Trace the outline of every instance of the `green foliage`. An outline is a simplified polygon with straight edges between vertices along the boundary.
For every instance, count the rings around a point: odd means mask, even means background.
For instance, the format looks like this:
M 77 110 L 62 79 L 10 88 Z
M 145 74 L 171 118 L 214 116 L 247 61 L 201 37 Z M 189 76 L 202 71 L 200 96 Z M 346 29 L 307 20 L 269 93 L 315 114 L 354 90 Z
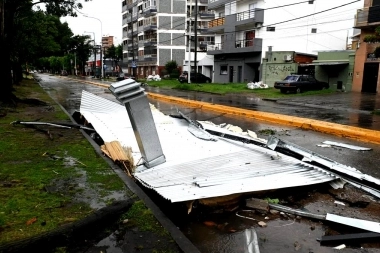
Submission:
M 176 61 L 172 60 L 170 61 L 169 61 L 165 64 L 165 68 L 167 72 L 169 75 L 173 73 L 174 70 L 178 69 L 178 65 Z
M 374 53 L 374 54 L 376 58 L 380 58 L 380 47 L 376 47 L 376 48 L 373 53 Z
M 180 74 L 178 69 L 173 70 L 170 74 L 170 78 L 174 78 L 174 79 L 178 78 Z
M 334 93 L 334 91 L 330 89 L 319 90 L 315 91 L 308 91 L 303 93 L 297 94 L 283 94 L 278 90 L 272 87 L 265 89 L 248 89 L 247 84 L 243 83 L 230 83 L 226 84 L 224 83 L 196 84 L 180 83 L 177 79 L 178 75 L 175 79 L 163 79 L 160 81 L 144 81 L 149 85 L 154 87 L 158 87 L 174 89 L 186 90 L 207 92 L 216 94 L 239 93 L 249 93 L 254 94 L 259 97 L 266 98 L 277 98 L 284 97 L 303 96 Z
M 278 204 L 280 202 L 278 198 L 274 199 L 272 199 L 268 197 L 268 198 L 263 199 L 265 200 L 269 203 L 272 204 Z
M 33 93 L 33 98 L 54 106 L 53 110 L 41 110 L 42 107 L 20 105 L 15 109 L 7 111 L 7 116 L 0 118 L 0 160 L 1 167 L 0 179 L 2 183 L 0 213 L 0 244 L 20 239 L 50 231 L 66 223 L 65 219 L 76 220 L 81 219 L 93 211 L 83 199 L 87 198 L 106 202 L 112 197 L 111 193 L 117 192 L 128 194 L 123 182 L 113 171 L 100 155 L 96 153 L 91 145 L 79 131 L 65 130 L 54 128 L 48 128 L 51 139 L 42 130 L 47 128 L 40 127 L 36 129 L 19 125 L 13 125 L 9 123 L 21 118 L 26 121 L 35 120 L 37 117 L 46 122 L 71 122 L 68 117 L 41 88 L 34 80 L 25 80 L 15 87 L 15 94 L 19 99 L 30 98 Z M 33 224 L 27 226 L 26 222 L 37 216 L 37 221 Z M 86 192 L 87 188 L 92 190 Z M 41 225 L 42 221 L 46 225 Z
M 366 35 L 363 40 L 364 42 L 369 43 L 375 43 L 380 41 L 380 37 L 377 35 Z

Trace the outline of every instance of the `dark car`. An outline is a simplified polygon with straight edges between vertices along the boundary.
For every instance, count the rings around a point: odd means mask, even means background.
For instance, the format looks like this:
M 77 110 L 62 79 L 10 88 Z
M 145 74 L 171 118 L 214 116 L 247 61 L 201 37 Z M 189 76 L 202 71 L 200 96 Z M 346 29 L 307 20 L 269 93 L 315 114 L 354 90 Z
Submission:
M 68 72 L 66 70 L 62 70 L 60 74 L 60 76 L 68 76 Z
M 211 83 L 211 78 L 208 77 L 200 73 L 190 73 L 190 81 L 196 83 Z M 188 82 L 188 72 L 184 71 L 178 78 L 179 82 L 183 83 Z
M 288 75 L 284 80 L 275 82 L 274 87 L 274 88 L 279 89 L 282 93 L 293 92 L 300 93 L 304 91 L 311 90 L 317 90 L 328 89 L 330 85 L 326 82 L 319 81 L 314 78 L 313 76 L 309 75 Z
M 116 79 L 117 81 L 121 81 L 127 79 L 134 79 L 135 81 L 135 77 L 129 75 L 125 73 L 121 73 Z

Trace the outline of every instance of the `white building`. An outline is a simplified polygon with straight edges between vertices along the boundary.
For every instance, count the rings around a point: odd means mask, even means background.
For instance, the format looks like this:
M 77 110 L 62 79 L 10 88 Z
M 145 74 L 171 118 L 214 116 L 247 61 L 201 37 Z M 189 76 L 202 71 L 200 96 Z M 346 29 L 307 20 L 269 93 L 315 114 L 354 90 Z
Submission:
M 208 47 L 208 54 L 214 56 L 214 72 L 213 81 L 220 83 L 255 81 L 260 81 L 260 67 L 264 53 L 270 46 L 273 51 L 294 51 L 316 55 L 318 51 L 335 50 L 345 50 L 347 46 L 347 39 L 351 36 L 356 10 L 363 5 L 363 0 L 352 3 L 345 0 L 317 0 L 311 1 L 289 0 L 241 0 L 237 1 L 223 0 L 210 0 L 208 7 L 215 12 L 216 18 L 209 22 L 208 31 L 215 33 L 215 45 Z
M 162 74 L 166 63 L 172 60 L 176 61 L 181 68 L 183 64 L 188 64 L 190 55 L 192 65 L 194 64 L 195 54 L 195 35 L 194 28 L 197 27 L 197 62 L 207 56 L 205 44 L 206 46 L 207 42 L 213 43 L 213 34 L 201 33 L 207 30 L 208 21 L 214 18 L 214 14 L 209 12 L 207 8 L 208 0 L 181 1 L 173 0 L 122 0 L 123 52 L 123 64 L 127 66 L 125 69 L 130 73 L 140 78 L 146 77 L 149 75 Z M 192 53 L 188 53 L 189 45 L 189 35 L 188 30 L 190 14 L 190 10 L 193 23 L 191 38 L 192 44 L 190 47 Z M 195 25 L 195 18 L 197 21 Z

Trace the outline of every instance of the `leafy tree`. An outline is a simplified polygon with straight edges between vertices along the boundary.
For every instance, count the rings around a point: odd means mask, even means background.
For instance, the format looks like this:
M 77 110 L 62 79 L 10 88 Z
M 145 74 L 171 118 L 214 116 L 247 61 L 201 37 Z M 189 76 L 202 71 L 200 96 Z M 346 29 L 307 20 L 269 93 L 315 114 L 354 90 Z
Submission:
M 167 62 L 165 66 L 166 71 L 167 69 L 168 74 L 173 74 L 171 73 L 175 72 L 173 71 L 178 69 L 178 65 L 176 61 L 172 60 L 168 62 Z
M 79 0 L 42 0 L 38 1 L 26 0 L 0 0 L 0 59 L 2 63 L 2 67 L 0 69 L 0 75 L 2 79 L 2 85 L 0 95 L 0 101 L 5 102 L 11 102 L 15 99 L 12 94 L 12 88 L 13 82 L 11 74 L 12 66 L 17 65 L 14 69 L 17 70 L 21 69 L 21 61 L 24 60 L 33 59 L 33 56 L 37 53 L 27 47 L 20 48 L 18 44 L 14 42 L 18 41 L 22 38 L 26 38 L 28 34 L 33 35 L 35 24 L 32 22 L 34 15 L 40 15 L 33 10 L 33 6 L 37 6 L 37 10 L 42 3 L 45 7 L 45 11 L 43 13 L 52 15 L 58 18 L 62 16 L 76 16 L 75 9 L 82 9 L 82 5 Z M 65 51 L 64 44 L 64 39 L 62 39 L 60 45 L 61 54 Z M 44 43 L 42 40 L 45 37 L 40 37 L 40 44 Z M 19 51 L 24 50 L 25 55 Z M 52 43 L 50 47 L 54 48 L 55 47 Z M 83 0 L 87 2 L 91 0 Z M 22 56 L 26 59 L 21 59 Z
M 104 56 L 104 58 L 107 58 L 112 60 L 112 66 L 116 69 L 120 69 L 119 62 L 122 58 L 122 45 L 120 44 L 117 46 L 111 45 L 105 53 Z

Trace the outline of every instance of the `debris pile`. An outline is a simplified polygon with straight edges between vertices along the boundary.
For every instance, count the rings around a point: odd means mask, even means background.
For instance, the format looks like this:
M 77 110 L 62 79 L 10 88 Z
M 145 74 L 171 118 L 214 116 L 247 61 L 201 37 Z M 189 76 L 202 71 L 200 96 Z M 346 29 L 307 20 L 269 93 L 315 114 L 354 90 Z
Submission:
M 250 89 L 265 89 L 270 87 L 266 84 L 265 84 L 261 81 L 259 82 L 251 82 L 247 83 L 247 88 Z
M 104 145 L 101 145 L 101 149 L 103 153 L 111 159 L 117 164 L 119 164 L 126 170 L 130 177 L 132 172 L 134 172 L 134 168 L 133 164 L 134 164 L 133 158 L 131 152 L 131 148 L 127 147 L 128 148 L 123 148 L 120 143 L 121 142 L 115 141 L 111 141 L 113 142 L 105 142 Z

